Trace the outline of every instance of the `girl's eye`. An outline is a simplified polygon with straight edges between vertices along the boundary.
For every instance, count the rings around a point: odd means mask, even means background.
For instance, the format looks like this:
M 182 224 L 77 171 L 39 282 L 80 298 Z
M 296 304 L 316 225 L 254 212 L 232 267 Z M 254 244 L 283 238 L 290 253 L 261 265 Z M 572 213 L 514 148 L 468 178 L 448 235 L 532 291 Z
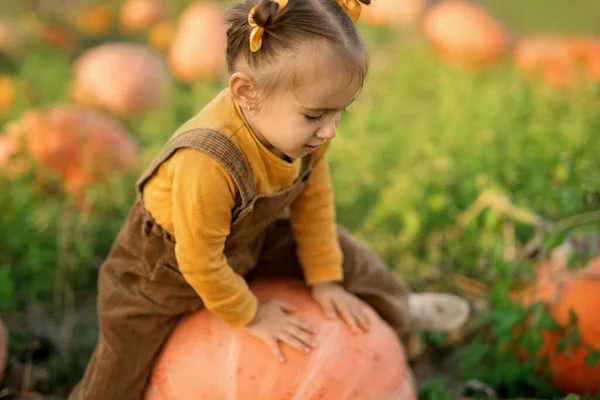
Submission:
M 319 122 L 323 119 L 323 115 L 318 116 L 316 117 L 304 114 L 307 121 L 317 123 L 315 122 Z

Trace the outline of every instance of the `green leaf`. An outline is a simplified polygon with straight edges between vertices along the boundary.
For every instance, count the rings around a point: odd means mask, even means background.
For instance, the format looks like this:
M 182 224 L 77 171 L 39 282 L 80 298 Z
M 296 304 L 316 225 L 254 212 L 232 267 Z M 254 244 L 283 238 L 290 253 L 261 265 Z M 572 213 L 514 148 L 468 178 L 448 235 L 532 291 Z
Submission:
M 572 326 L 576 326 L 576 325 L 578 321 L 578 317 L 574 310 L 572 309 L 570 309 L 569 316 L 569 325 Z
M 585 357 L 585 361 L 589 368 L 594 368 L 600 359 L 600 351 L 594 350 L 596 349 L 592 349 Z

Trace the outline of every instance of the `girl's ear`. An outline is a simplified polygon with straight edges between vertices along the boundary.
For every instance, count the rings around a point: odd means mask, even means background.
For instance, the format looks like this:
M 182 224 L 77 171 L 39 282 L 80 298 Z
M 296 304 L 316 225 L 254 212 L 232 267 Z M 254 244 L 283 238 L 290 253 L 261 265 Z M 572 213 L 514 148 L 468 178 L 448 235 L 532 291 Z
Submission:
M 244 72 L 236 72 L 231 75 L 229 82 L 230 91 L 237 104 L 243 109 L 253 108 L 255 107 L 256 85 L 253 79 Z

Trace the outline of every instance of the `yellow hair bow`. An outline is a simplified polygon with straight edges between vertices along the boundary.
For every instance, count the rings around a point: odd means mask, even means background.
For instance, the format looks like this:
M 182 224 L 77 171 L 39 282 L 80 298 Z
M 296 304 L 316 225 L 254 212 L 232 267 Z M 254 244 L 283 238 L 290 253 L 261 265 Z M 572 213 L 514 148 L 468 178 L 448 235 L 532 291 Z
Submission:
M 361 13 L 362 8 L 362 4 L 357 0 L 335 0 L 340 6 L 348 15 L 354 23 L 356 23 Z
M 255 6 L 249 11 L 248 18 L 249 25 L 253 28 L 250 35 L 250 49 L 252 52 L 256 52 L 261 49 L 262 43 L 262 39 L 265 31 L 263 27 L 258 26 L 254 20 L 254 16 L 257 6 Z M 281 12 L 285 8 L 288 3 L 288 0 L 272 0 L 279 4 L 278 12 Z

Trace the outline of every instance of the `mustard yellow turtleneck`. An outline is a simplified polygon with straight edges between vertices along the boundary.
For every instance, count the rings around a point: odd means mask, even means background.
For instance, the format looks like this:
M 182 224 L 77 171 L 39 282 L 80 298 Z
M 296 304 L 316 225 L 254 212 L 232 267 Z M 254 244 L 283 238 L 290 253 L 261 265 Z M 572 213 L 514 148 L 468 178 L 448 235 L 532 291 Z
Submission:
M 237 189 L 229 173 L 213 158 L 195 149 L 185 148 L 177 151 L 163 163 L 143 188 L 144 204 L 159 225 L 176 238 L 175 252 L 180 270 L 189 284 L 195 289 L 209 310 L 231 327 L 242 327 L 252 320 L 256 312 L 257 300 L 243 279 L 230 268 L 223 253 L 225 241 L 229 232 Z M 291 207 L 291 223 L 297 244 L 297 252 L 307 284 L 342 279 L 342 254 L 337 240 L 333 194 L 326 154 L 328 143 L 316 154 L 314 170 L 303 193 Z M 253 133 L 227 88 L 199 113 L 180 127 L 174 135 L 197 128 L 214 129 L 229 138 L 240 150 L 248 161 L 258 191 L 262 194 L 271 194 L 290 186 L 298 175 L 300 167 L 300 159 L 288 162 L 279 158 L 263 146 Z

